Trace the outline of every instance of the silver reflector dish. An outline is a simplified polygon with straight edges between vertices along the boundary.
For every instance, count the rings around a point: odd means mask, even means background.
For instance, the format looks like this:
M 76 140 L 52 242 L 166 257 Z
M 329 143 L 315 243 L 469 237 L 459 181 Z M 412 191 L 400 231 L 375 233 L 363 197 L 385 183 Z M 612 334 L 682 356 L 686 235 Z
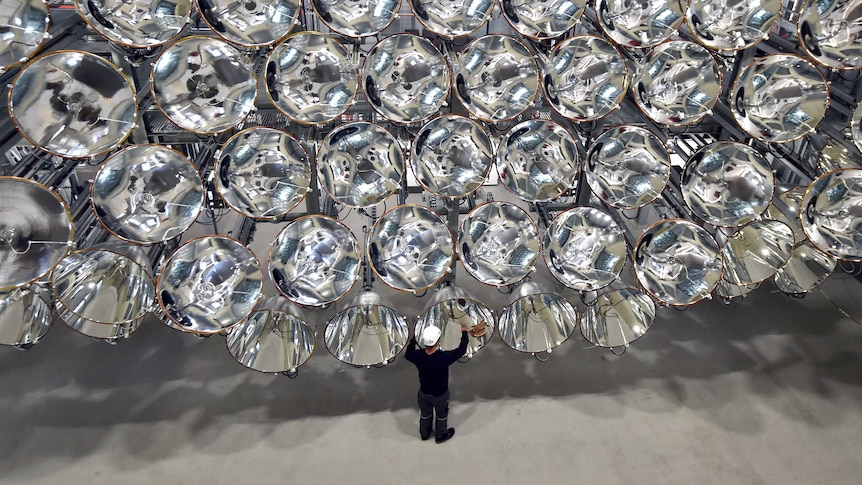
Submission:
M 808 188 L 800 204 L 800 219 L 802 228 L 809 241 L 816 247 L 830 256 L 841 260 L 862 261 L 862 169 L 840 169 L 821 176 L 814 180 Z
M 435 213 L 426 207 L 418 205 L 400 205 L 383 214 L 375 223 L 369 235 L 367 246 L 368 259 L 373 270 L 384 283 L 396 289 L 406 291 L 419 291 L 431 287 L 451 271 L 454 253 L 452 236 L 446 223 Z
M 577 176 L 578 164 L 577 146 L 571 134 L 561 126 L 553 122 L 541 120 L 528 120 L 514 126 L 504 135 L 497 149 L 496 160 L 501 182 L 518 197 L 529 202 L 540 202 L 552 200 L 573 188 Z
M 469 274 L 481 282 L 489 285 L 502 286 L 516 283 L 535 270 L 535 263 L 539 253 L 538 229 L 528 214 L 518 206 L 505 202 L 489 202 L 473 209 L 463 221 L 459 232 L 457 248 L 460 260 Z
M 642 0 L 637 2 L 626 0 L 595 0 L 595 10 L 599 25 L 607 37 L 623 47 L 630 48 L 646 48 L 655 46 L 662 42 L 675 33 L 683 21 L 686 8 L 686 2 L 679 0 Z
M 623 233 L 610 215 L 598 209 L 587 207 L 575 207 L 556 216 L 548 227 L 545 234 L 543 247 L 546 264 L 552 276 L 565 285 L 578 291 L 591 291 L 607 286 L 615 280 L 622 270 L 626 260 L 627 250 Z
M 136 48 L 151 48 L 168 43 L 179 35 L 189 22 L 192 11 L 192 0 L 75 0 L 76 10 L 91 28 L 108 40 L 122 46 Z
M 594 194 L 605 203 L 619 209 L 632 209 L 641 207 L 652 202 L 661 195 L 669 179 L 671 166 L 668 150 L 658 137 L 650 131 L 640 127 L 624 125 L 607 130 L 594 141 L 588 151 L 585 166 L 587 183 Z
M 364 37 L 378 34 L 389 26 L 397 16 L 401 5 L 401 0 L 311 0 L 311 4 L 319 19 L 332 30 L 347 37 Z
M 455 350 L 460 343 L 462 326 L 470 330 L 479 325 L 485 323 L 485 331 L 478 336 L 468 335 L 468 343 L 467 356 L 471 357 L 475 353 L 489 343 L 496 327 L 494 314 L 486 305 L 476 299 L 468 292 L 460 287 L 448 286 L 439 290 L 431 296 L 423 312 L 419 317 L 413 335 L 421 335 L 424 329 L 430 326 L 434 326 L 441 329 L 440 350 Z
M 77 51 L 56 51 L 40 57 L 25 66 L 12 82 L 9 94 L 9 112 L 21 135 L 34 145 L 52 154 L 70 158 L 87 158 L 105 153 L 121 144 L 131 134 L 137 115 L 136 94 L 128 79 L 116 66 L 96 55 Z
M 570 30 L 578 23 L 583 12 L 585 0 L 500 0 L 500 5 L 504 16 L 513 29 L 525 37 L 536 39 L 545 39 L 558 37 Z
M 270 247 L 269 260 L 269 269 L 270 275 L 278 291 L 290 300 L 303 306 L 321 306 L 340 299 L 353 287 L 359 275 L 361 263 L 359 252 L 359 244 L 352 232 L 342 223 L 334 219 L 320 215 L 309 215 L 296 219 L 281 230 Z
M 242 131 L 230 138 L 216 155 L 215 173 L 216 189 L 229 206 L 244 216 L 261 220 L 273 220 L 285 215 L 296 207 L 305 196 L 310 184 L 311 169 L 307 154 L 299 142 L 284 131 L 263 127 L 254 127 Z
M 200 12 L 203 19 L 215 33 L 230 42 L 247 47 L 260 47 L 272 44 L 285 37 L 293 27 L 297 19 L 301 5 L 301 0 L 271 0 L 266 2 L 250 0 L 196 0 Z
M 792 229 L 786 224 L 776 220 L 763 219 L 749 223 L 726 240 L 721 248 L 724 272 L 722 279 L 733 285 L 752 285 L 763 281 L 771 277 L 786 264 L 791 255 L 795 243 Z
M 860 8 L 862 4 L 859 0 L 829 0 L 823 1 L 807 0 L 801 8 L 797 24 L 799 43 L 812 59 L 831 69 L 862 69 L 862 24 Z
M 693 34 L 700 43 L 713 50 L 734 51 L 750 47 L 766 38 L 779 18 L 782 4 L 781 0 L 753 0 L 749 1 L 731 0 L 690 0 L 686 15 L 686 20 Z
M 221 236 L 204 236 L 190 240 L 179 247 L 164 263 L 157 284 L 157 293 L 160 305 L 177 329 L 198 334 L 212 334 L 224 331 L 248 317 L 254 310 L 263 289 L 262 272 L 259 262 L 251 250 L 236 240 Z
M 135 145 L 126 148 L 106 159 L 95 175 L 91 188 L 91 200 L 94 213 L 107 230 L 117 237 L 129 241 L 142 244 L 155 244 L 177 237 L 188 229 L 196 220 L 201 210 L 204 199 L 204 190 L 201 178 L 190 160 L 175 150 L 159 145 Z
M 684 306 L 696 303 L 709 296 L 714 289 L 722 275 L 722 263 L 720 249 L 714 238 L 701 227 L 692 222 L 676 219 L 669 219 L 655 224 L 646 230 L 639 239 L 634 251 L 634 264 L 635 274 L 642 287 L 655 298 L 670 306 Z
M 523 283 L 514 290 L 510 303 L 501 312 L 498 326 L 501 338 L 509 346 L 518 352 L 547 352 L 563 343 L 573 334 L 578 324 L 578 314 L 575 308 L 564 298 L 538 283 L 529 281 Z
M 443 37 L 450 38 L 466 36 L 482 27 L 489 19 L 495 5 L 494 0 L 409 0 L 410 7 L 414 13 L 417 20 L 428 30 Z
M 404 317 L 385 302 L 381 296 L 371 291 L 362 291 L 348 305 L 331 319 L 326 326 L 324 338 L 326 347 L 335 358 L 350 365 L 360 366 L 383 365 L 393 360 L 404 347 L 409 337 L 409 330 Z
M 29 60 L 42 46 L 49 36 L 50 18 L 47 2 L 43 0 L 16 0 L 0 3 L 0 27 L 0 36 L 3 40 L 0 50 L 0 72 L 11 68 Z
M 43 291 L 35 287 L 29 288 L 24 287 L 5 292 L 0 291 L 0 345 L 27 347 L 37 343 L 51 328 L 53 320 L 53 312 L 48 291 Z
M 802 294 L 810 291 L 825 281 L 833 272 L 837 265 L 838 260 L 815 248 L 809 241 L 805 240 L 796 245 L 787 264 L 778 271 L 773 278 L 774 283 L 780 291 L 791 294 Z
M 610 348 L 627 346 L 645 334 L 651 327 L 654 321 L 656 310 L 655 302 L 645 293 L 629 288 L 625 288 L 601 293 L 594 302 L 587 306 L 581 325 L 581 332 L 586 340 L 596 346 Z

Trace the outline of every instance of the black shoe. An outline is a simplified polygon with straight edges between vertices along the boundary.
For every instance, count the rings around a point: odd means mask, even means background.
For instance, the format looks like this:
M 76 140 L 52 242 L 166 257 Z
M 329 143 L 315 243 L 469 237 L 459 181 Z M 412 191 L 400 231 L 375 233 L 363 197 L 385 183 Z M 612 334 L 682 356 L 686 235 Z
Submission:
M 430 433 L 427 435 L 420 435 L 420 438 L 423 440 L 421 441 L 426 441 L 430 439 L 431 438 L 431 434 Z
M 442 436 L 437 436 L 434 441 L 438 444 L 444 443 L 453 437 L 455 433 L 455 429 L 453 428 L 448 428 L 447 432 L 446 434 Z

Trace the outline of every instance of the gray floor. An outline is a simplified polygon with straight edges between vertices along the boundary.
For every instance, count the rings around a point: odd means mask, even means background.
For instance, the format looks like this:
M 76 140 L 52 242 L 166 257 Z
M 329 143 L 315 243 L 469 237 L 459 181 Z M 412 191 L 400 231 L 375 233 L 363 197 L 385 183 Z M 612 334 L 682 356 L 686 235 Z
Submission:
M 562 345 L 545 364 L 509 349 L 497 338 L 470 362 L 452 368 L 454 440 L 443 445 L 418 440 L 415 369 L 402 359 L 383 369 L 344 368 L 324 350 L 318 335 L 318 350 L 295 380 L 254 373 L 235 363 L 226 352 L 223 337 L 194 338 L 153 322 L 117 346 L 93 341 L 58 325 L 33 350 L 0 349 L 0 482 L 5 484 L 180 483 L 429 483 L 451 478 L 454 483 L 803 483 L 858 483 L 862 467 L 858 458 L 862 424 L 862 328 L 835 309 L 819 291 L 799 301 L 773 292 L 768 283 L 740 303 L 706 302 L 683 312 L 663 308 L 653 329 L 619 358 L 605 350 L 590 349 L 579 335 Z M 832 277 L 823 288 L 853 316 L 862 314 L 857 298 L 859 286 L 852 278 Z

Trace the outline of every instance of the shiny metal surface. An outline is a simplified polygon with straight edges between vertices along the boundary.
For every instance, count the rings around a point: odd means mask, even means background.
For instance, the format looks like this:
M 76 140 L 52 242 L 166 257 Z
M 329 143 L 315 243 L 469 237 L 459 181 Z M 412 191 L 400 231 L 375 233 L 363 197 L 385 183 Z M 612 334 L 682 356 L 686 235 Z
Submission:
M 816 169 L 819 176 L 838 169 L 845 168 L 862 168 L 862 156 L 855 150 L 849 149 L 837 142 L 829 140 L 821 150 L 816 161 Z
M 596 138 L 588 150 L 585 163 L 586 181 L 594 194 L 605 203 L 619 209 L 631 209 L 641 207 L 652 202 L 659 197 L 666 186 L 670 176 L 671 163 L 667 149 L 657 136 L 647 129 L 629 125 L 624 125 L 609 129 Z
M 21 287 L 7 292 L 0 290 L 0 345 L 19 346 L 29 346 L 35 344 L 50 330 L 53 320 L 53 314 L 49 292 L 34 288 Z
M 179 35 L 189 23 L 192 12 L 192 0 L 75 0 L 75 6 L 79 14 L 91 28 L 111 42 L 127 47 L 138 48 L 151 48 L 168 43 Z
M 50 272 L 57 263 L 67 255 L 71 247 L 74 233 L 74 226 L 69 208 L 59 195 L 44 185 L 26 179 L 13 177 L 0 177 L 0 291 L 5 291 L 38 280 Z
M 729 283 L 722 277 L 715 289 L 715 294 L 720 297 L 726 300 L 737 298 L 741 298 L 747 295 L 759 287 L 760 283 L 748 285 L 737 285 Z
M 413 123 L 426 120 L 439 110 L 447 101 L 451 82 L 451 74 L 446 60 L 437 48 L 427 39 L 411 34 L 397 34 L 385 38 L 373 46 L 365 60 L 362 72 L 362 83 L 367 100 L 376 111 L 389 120 L 399 123 Z
M 91 202 L 94 213 L 107 230 L 120 239 L 142 244 L 155 244 L 171 239 L 185 232 L 195 221 L 200 213 L 204 199 L 203 183 L 192 162 L 181 153 L 161 145 L 134 145 L 124 149 L 105 160 L 95 175 L 91 188 Z
M 446 223 L 435 213 L 426 207 L 418 205 L 400 205 L 383 214 L 375 223 L 369 234 L 367 245 L 368 260 L 372 268 L 382 282 L 398 290 L 411 291 L 419 291 L 431 287 L 450 272 L 454 256 L 453 238 Z
M 774 284 L 780 291 L 791 294 L 798 294 L 807 293 L 821 284 L 832 274 L 836 267 L 838 260 L 818 250 L 809 241 L 805 240 L 796 245 L 787 264 L 778 271 L 773 278 Z
M 623 232 L 610 215 L 598 209 L 587 207 L 574 207 L 556 216 L 548 227 L 543 240 L 543 251 L 546 264 L 552 276 L 566 286 L 579 291 L 590 291 L 605 287 L 617 279 L 622 270 L 626 260 L 627 250 Z
M 809 241 L 816 247 L 830 256 L 841 260 L 862 261 L 862 169 L 839 169 L 816 178 L 809 186 L 800 204 L 801 210 L 799 216 L 802 228 Z
M 577 122 L 590 121 L 600 119 L 619 107 L 628 89 L 629 77 L 625 60 L 617 49 L 603 38 L 591 35 L 575 35 L 557 45 L 550 53 L 542 81 L 544 92 L 549 104 L 560 114 Z
M 366 122 L 356 122 L 341 125 L 328 133 L 321 143 L 317 155 L 317 167 L 320 185 L 336 202 L 352 207 L 367 207 L 383 201 L 399 189 L 405 169 L 404 154 L 399 143 L 391 133 L 381 126 Z
M 157 294 L 160 306 L 180 330 L 200 334 L 215 334 L 232 327 L 250 315 L 255 308 L 263 291 L 263 282 L 260 264 L 252 251 L 238 241 L 226 237 L 213 235 L 192 239 L 180 246 L 164 263 L 157 284 Z
M 766 218 L 777 220 L 785 223 L 792 229 L 796 243 L 808 239 L 802 229 L 799 218 L 799 212 L 800 204 L 808 186 L 794 186 L 792 187 L 776 187 L 776 195 L 765 214 Z
M 409 4 L 417 19 L 426 29 L 443 37 L 450 38 L 466 36 L 482 27 L 490 18 L 495 5 L 494 0 L 409 0 Z
M 247 217 L 263 220 L 277 219 L 297 207 L 308 191 L 311 177 L 311 168 L 308 155 L 300 143 L 286 132 L 266 127 L 254 127 L 242 131 L 231 137 L 216 154 L 215 171 L 215 186 L 221 196 L 230 207 Z
M 114 65 L 96 55 L 78 51 L 56 51 L 39 57 L 23 67 L 12 83 L 9 94 L 9 112 L 21 135 L 34 145 L 52 154 L 70 158 L 83 158 L 102 154 L 121 144 L 131 133 L 137 117 L 137 102 L 135 92 L 125 75 Z
M 244 321 L 228 330 L 226 344 L 229 353 L 241 364 L 253 370 L 268 373 L 294 372 L 309 359 L 315 348 L 315 334 L 305 320 L 301 309 L 280 297 L 270 297 L 262 302 L 259 308 Z
M 106 324 L 94 322 L 76 315 L 64 307 L 55 302 L 55 309 L 57 314 L 57 318 L 63 322 L 73 330 L 86 336 L 99 340 L 112 341 L 127 338 L 142 325 L 144 318 L 139 319 L 128 323 L 112 324 Z
M 50 17 L 47 1 L 41 0 L 15 0 L 0 3 L 0 72 L 25 62 L 38 52 L 44 42 L 49 37 Z
M 431 325 L 441 329 L 440 350 L 455 350 L 460 343 L 461 335 L 461 328 L 465 327 L 469 330 L 483 322 L 487 325 L 485 331 L 479 338 L 468 334 L 468 343 L 467 354 L 468 358 L 488 344 L 493 336 L 496 325 L 493 311 L 467 291 L 460 287 L 454 286 L 447 286 L 434 293 L 430 298 L 423 311 L 418 317 L 414 331 L 414 335 L 421 335 L 424 329 Z
M 585 0 L 500 0 L 500 5 L 504 16 L 514 30 L 526 37 L 537 39 L 545 39 L 559 37 L 574 27 L 579 21 L 584 9 Z
M 303 306 L 321 306 L 340 299 L 353 287 L 359 276 L 361 262 L 359 243 L 351 231 L 342 223 L 334 219 L 320 215 L 308 215 L 297 219 L 284 227 L 279 233 L 271 245 L 269 255 L 269 273 L 278 291 L 290 300 Z
M 153 307 L 155 300 L 154 284 L 146 255 L 140 247 L 125 245 L 126 251 L 136 251 L 138 255 L 127 256 L 111 247 L 88 248 L 76 251 L 61 260 L 53 272 L 51 280 L 55 296 L 55 306 L 65 313 L 69 313 L 80 319 L 95 323 L 110 325 L 131 323 L 142 319 Z
M 357 66 L 353 63 L 351 55 L 345 47 L 333 37 L 317 32 L 300 32 L 289 37 L 275 47 L 267 59 L 264 75 L 268 96 L 276 108 L 291 119 L 300 123 L 309 124 L 326 123 L 336 118 L 346 111 L 354 99 L 358 88 L 357 75 Z
M 293 27 L 297 19 L 301 5 L 301 0 L 273 0 L 266 2 L 258 2 L 251 0 L 195 0 L 202 18 L 216 34 L 230 42 L 248 47 L 260 47 L 272 44 L 284 38 Z
M 356 295 L 353 300 L 327 323 L 324 335 L 324 342 L 330 353 L 339 360 L 348 364 L 358 366 L 384 365 L 390 362 L 402 351 L 409 337 L 409 330 L 405 318 L 388 304 L 379 294 L 369 291 L 364 291 Z
M 521 280 L 535 270 L 535 264 L 539 254 L 538 230 L 535 223 L 525 211 L 516 205 L 505 202 L 490 202 L 478 206 L 469 212 L 460 227 L 457 248 L 459 258 L 468 273 L 482 283 L 495 286 L 509 285 Z
M 539 89 L 538 65 L 532 54 L 524 44 L 512 37 L 504 35 L 487 35 L 474 40 L 464 48 L 453 66 L 454 86 L 458 99 L 469 112 L 483 121 L 498 122 L 514 118 L 526 111 L 533 104 Z
M 734 82 L 730 98 L 732 114 L 741 128 L 753 137 L 766 142 L 781 143 L 795 140 L 813 131 L 827 112 L 829 101 L 829 89 L 825 78 L 813 64 L 796 55 L 776 54 L 755 59 L 744 68 Z
M 243 53 L 226 41 L 212 37 L 190 36 L 177 41 L 164 50 L 152 66 L 151 87 L 153 98 L 161 111 L 174 123 L 186 131 L 203 134 L 219 133 L 235 127 L 254 109 L 257 90 L 256 81 L 251 63 Z
M 721 251 L 723 263 L 723 274 L 722 279 L 733 285 L 749 285 L 761 282 L 771 277 L 786 264 L 791 255 L 795 242 L 792 230 L 787 224 L 776 220 L 763 219 L 749 223 L 740 229 L 725 241 L 718 240 L 722 245 Z
M 683 0 L 642 0 L 638 1 L 620 0 L 595 0 L 595 7 L 598 23 L 605 35 L 622 47 L 633 48 L 645 48 L 652 47 L 664 41 L 675 33 L 683 21 L 687 3 Z
M 715 50 L 734 51 L 750 47 L 766 38 L 779 18 L 782 4 L 781 0 L 753 0 L 749 1 L 733 0 L 689 0 L 689 5 L 686 11 L 686 21 L 693 35 L 705 46 Z
M 857 148 L 862 152 L 862 103 L 859 103 L 852 114 L 850 121 L 850 130 L 853 142 Z
M 701 227 L 692 222 L 678 219 L 668 219 L 655 224 L 645 231 L 639 239 L 634 250 L 633 260 L 636 277 L 643 288 L 654 297 L 665 304 L 673 306 L 684 306 L 696 303 L 709 296 L 722 276 L 722 262 L 720 249 L 714 238 Z
M 319 19 L 332 30 L 348 37 L 364 37 L 378 34 L 389 26 L 397 16 L 401 5 L 401 0 L 311 0 L 311 4 Z
M 494 149 L 488 134 L 482 126 L 466 117 L 455 115 L 443 115 L 432 120 L 424 125 L 416 135 L 411 146 L 411 164 L 418 183 L 427 191 L 445 197 L 451 198 L 468 196 L 477 190 L 485 181 L 494 163 Z
M 510 303 L 503 309 L 498 322 L 499 333 L 503 341 L 514 350 L 522 352 L 548 352 L 568 339 L 574 332 L 578 324 L 578 314 L 576 309 L 564 298 L 538 283 L 530 281 L 521 284 L 514 290 Z
M 596 346 L 610 348 L 627 346 L 645 334 L 651 327 L 655 319 L 656 309 L 655 302 L 645 293 L 629 288 L 624 288 L 603 293 L 598 296 L 595 302 L 587 306 L 581 324 L 581 332 L 586 340 Z
M 822 65 L 834 69 L 862 69 L 862 0 L 807 0 L 802 7 L 797 22 L 798 39 L 800 44 L 809 56 Z
M 738 142 L 721 141 L 710 144 L 693 154 L 684 167 L 681 178 L 682 195 L 689 208 L 699 217 L 710 224 L 717 226 L 741 226 L 757 218 L 766 211 L 772 199 L 775 185 L 775 176 L 769 163 L 764 156 L 752 147 Z
M 518 124 L 508 130 L 501 140 L 496 153 L 496 161 L 501 183 L 518 197 L 529 202 L 537 202 L 548 201 L 558 197 L 574 186 L 578 169 L 578 158 L 577 147 L 573 137 L 565 128 L 553 122 L 541 120 L 529 120 Z
M 637 72 L 632 79 L 633 98 L 643 113 L 655 122 L 663 125 L 678 126 L 693 124 L 712 112 L 712 108 L 718 100 L 722 87 L 722 77 L 718 63 L 709 51 L 700 45 L 685 41 L 668 41 L 657 46 L 639 62 Z

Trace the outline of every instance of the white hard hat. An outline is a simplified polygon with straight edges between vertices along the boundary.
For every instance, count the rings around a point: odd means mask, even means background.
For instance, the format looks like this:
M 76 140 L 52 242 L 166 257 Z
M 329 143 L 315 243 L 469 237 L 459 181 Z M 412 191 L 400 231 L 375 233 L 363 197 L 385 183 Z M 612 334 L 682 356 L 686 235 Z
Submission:
M 423 330 L 421 339 L 423 346 L 429 348 L 433 346 L 437 343 L 441 336 L 442 332 L 438 327 L 432 325 L 427 327 Z

